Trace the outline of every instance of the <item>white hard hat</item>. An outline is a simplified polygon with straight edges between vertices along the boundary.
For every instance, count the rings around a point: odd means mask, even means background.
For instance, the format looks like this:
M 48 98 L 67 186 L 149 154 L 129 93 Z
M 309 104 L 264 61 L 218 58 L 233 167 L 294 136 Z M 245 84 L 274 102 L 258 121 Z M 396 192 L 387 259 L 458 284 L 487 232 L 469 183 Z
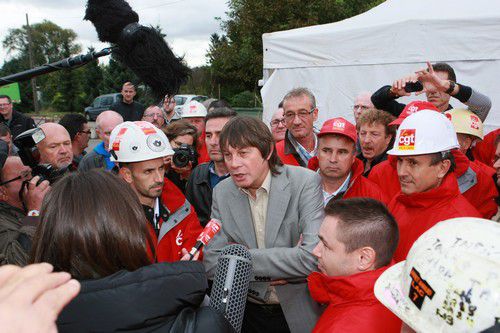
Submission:
M 404 119 L 398 129 L 393 148 L 387 152 L 389 155 L 402 156 L 428 154 L 447 151 L 452 149 L 459 148 L 456 132 L 452 124 L 444 114 L 431 110 L 423 110 L 410 115 Z
M 195 117 L 206 117 L 207 113 L 207 110 L 204 105 L 197 101 L 193 100 L 188 103 L 185 104 L 182 109 L 182 118 Z
M 413 245 L 406 260 L 389 268 L 380 276 L 375 285 L 374 290 L 376 298 L 413 329 L 418 332 L 480 332 L 493 327 L 500 316 L 500 224 L 489 220 L 474 218 L 455 218 L 437 224 L 422 235 Z
M 174 154 L 166 135 L 159 129 L 149 122 L 141 121 L 131 122 L 127 121 L 116 126 L 113 130 L 110 136 L 110 145 L 111 161 L 116 162 L 139 162 L 163 157 Z

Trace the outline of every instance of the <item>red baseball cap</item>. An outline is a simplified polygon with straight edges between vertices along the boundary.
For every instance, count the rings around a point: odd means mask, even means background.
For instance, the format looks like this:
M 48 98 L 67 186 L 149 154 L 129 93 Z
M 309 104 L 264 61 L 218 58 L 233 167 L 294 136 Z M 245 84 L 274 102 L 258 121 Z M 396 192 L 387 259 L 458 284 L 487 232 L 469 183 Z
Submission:
M 357 141 L 357 134 L 356 127 L 352 123 L 341 117 L 333 118 L 325 121 L 322 127 L 320 132 L 318 133 L 318 137 L 329 134 L 339 134 L 347 137 L 355 142 Z
M 399 126 L 403 121 L 406 118 L 410 115 L 419 111 L 424 110 L 431 110 L 439 112 L 435 105 L 427 101 L 414 101 L 407 104 L 397 119 L 390 123 L 389 126 L 395 125 Z

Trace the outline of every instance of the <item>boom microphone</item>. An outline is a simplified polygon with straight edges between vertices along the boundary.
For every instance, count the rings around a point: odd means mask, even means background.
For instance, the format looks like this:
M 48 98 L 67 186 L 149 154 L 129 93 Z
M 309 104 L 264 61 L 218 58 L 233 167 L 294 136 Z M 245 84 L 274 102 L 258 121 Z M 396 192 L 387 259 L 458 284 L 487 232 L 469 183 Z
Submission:
M 153 28 L 140 25 L 138 15 L 125 0 L 88 0 L 85 19 L 91 21 L 95 27 L 100 41 L 113 43 L 119 47 L 113 49 L 113 53 L 124 65 L 128 67 L 146 84 L 151 88 L 155 96 L 159 100 L 167 94 L 172 95 L 176 94 L 180 86 L 186 82 L 190 71 L 183 63 L 181 58 L 177 58 L 167 44 L 160 32 Z
M 214 236 L 215 234 L 219 232 L 221 228 L 221 224 L 219 220 L 215 219 L 211 219 L 207 224 L 200 235 L 199 235 L 195 244 L 189 253 L 190 255 L 189 261 L 190 259 L 191 261 L 194 256 L 202 247 L 207 245 Z
M 217 268 L 210 297 L 210 306 L 223 314 L 230 323 L 236 332 L 240 332 L 243 320 L 250 280 L 252 272 L 252 263 L 251 256 L 247 248 L 238 244 L 234 244 L 224 247 L 217 263 Z

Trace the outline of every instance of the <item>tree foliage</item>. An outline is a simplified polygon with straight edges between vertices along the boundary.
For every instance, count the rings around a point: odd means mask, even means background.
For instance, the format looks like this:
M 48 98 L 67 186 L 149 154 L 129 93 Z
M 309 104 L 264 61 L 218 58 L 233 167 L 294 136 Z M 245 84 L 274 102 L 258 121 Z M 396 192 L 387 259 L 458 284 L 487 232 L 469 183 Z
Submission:
M 295 0 L 228 0 L 229 9 L 226 20 L 221 20 L 222 35 L 215 34 L 211 36 L 210 46 L 207 55 L 212 70 L 214 82 L 223 86 L 223 97 L 229 99 L 235 94 L 246 90 L 251 91 L 256 91 L 258 81 L 262 76 L 262 34 L 272 32 L 334 22 L 359 14 L 384 1 L 382 0 L 313 0 L 309 1 Z

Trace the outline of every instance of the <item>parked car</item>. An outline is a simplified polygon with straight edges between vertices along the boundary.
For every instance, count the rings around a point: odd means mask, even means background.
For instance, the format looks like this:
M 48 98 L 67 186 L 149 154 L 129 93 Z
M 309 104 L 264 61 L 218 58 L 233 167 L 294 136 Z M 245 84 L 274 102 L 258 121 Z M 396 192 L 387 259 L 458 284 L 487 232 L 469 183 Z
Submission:
M 209 98 L 207 96 L 199 95 L 175 95 L 174 98 L 176 102 L 175 112 L 179 114 L 182 114 L 182 108 L 184 104 L 189 103 L 192 99 L 201 103 Z
M 113 93 L 111 94 L 107 94 L 96 97 L 92 104 L 84 109 L 84 115 L 88 121 L 95 121 L 98 115 L 104 111 L 109 110 L 112 105 L 116 102 L 121 101 L 122 97 L 121 93 Z

